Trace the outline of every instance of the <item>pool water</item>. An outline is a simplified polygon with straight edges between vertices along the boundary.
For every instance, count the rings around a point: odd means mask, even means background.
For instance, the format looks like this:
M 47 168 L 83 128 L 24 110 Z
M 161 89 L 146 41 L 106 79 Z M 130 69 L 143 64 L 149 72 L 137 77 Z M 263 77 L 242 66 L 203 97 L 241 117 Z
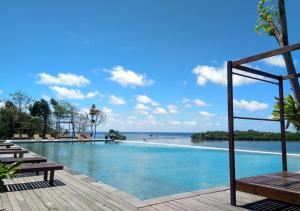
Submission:
M 107 144 L 99 143 L 95 144 L 85 143 L 23 143 L 18 145 L 20 145 L 51 160 L 58 162 L 76 171 L 80 172 L 141 199 L 146 199 L 201 189 L 205 189 L 229 184 L 229 174 L 228 151 L 191 148 L 155 145 L 131 143 L 115 144 Z M 281 155 L 236 152 L 236 172 L 238 178 L 280 171 L 281 169 Z M 290 171 L 300 171 L 300 157 L 294 156 L 288 156 L 288 166 Z

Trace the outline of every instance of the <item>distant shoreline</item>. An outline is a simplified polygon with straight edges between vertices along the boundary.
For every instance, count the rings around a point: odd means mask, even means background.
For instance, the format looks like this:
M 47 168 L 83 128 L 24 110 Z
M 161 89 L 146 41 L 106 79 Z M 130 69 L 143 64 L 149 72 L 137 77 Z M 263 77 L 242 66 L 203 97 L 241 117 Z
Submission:
M 240 141 L 280 141 L 281 139 L 281 135 L 280 133 L 268 132 L 261 132 L 252 130 L 244 131 L 238 131 L 238 130 L 234 132 L 235 140 Z M 206 141 L 217 141 L 224 140 L 224 141 L 228 140 L 228 132 L 224 131 L 209 131 L 207 132 L 195 133 L 191 135 L 191 142 L 196 143 Z M 288 132 L 287 130 L 286 135 L 286 141 L 296 141 L 294 142 L 300 141 L 300 134 L 298 133 Z

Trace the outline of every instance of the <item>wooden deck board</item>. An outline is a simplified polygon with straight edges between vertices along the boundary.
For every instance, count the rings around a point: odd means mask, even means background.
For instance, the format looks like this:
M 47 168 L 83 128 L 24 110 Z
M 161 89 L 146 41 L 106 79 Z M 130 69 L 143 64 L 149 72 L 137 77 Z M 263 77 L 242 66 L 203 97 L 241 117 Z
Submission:
M 294 204 L 300 205 L 300 173 L 290 173 L 284 172 L 282 173 L 276 173 L 257 176 L 240 179 L 236 181 L 237 190 L 266 197 L 276 200 L 280 200 Z
M 63 170 L 56 172 L 55 179 L 64 184 L 51 187 L 46 184 L 43 180 L 43 175 L 27 177 L 18 177 L 11 180 L 5 180 L 5 184 L 20 185 L 19 186 L 30 183 L 36 189 L 30 189 L 0 193 L 0 209 L 25 211 L 32 210 L 40 210 L 44 211 L 49 210 L 64 210 L 68 211 L 73 210 L 102 210 L 106 211 L 119 210 L 127 210 L 132 211 L 136 210 L 149 211 L 189 211 L 193 210 L 214 211 L 222 210 L 229 211 L 233 210 L 239 211 L 248 210 L 247 206 L 251 207 L 251 210 L 264 210 L 267 208 L 273 209 L 300 210 L 300 207 L 291 206 L 275 201 L 264 201 L 265 198 L 246 193 L 238 192 L 237 197 L 239 207 L 234 207 L 229 204 L 229 190 L 223 187 L 200 191 L 202 190 L 168 196 L 147 200 L 141 200 L 121 191 L 100 182 L 97 182 L 87 176 L 75 174 Z M 297 175 L 293 175 L 293 179 L 298 180 Z

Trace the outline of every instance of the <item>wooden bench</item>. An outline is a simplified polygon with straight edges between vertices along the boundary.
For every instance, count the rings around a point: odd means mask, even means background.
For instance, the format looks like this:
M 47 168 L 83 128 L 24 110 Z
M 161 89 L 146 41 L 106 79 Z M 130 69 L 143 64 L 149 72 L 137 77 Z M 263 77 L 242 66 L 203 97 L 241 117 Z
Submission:
M 48 179 L 48 172 L 50 172 L 49 184 L 53 187 L 54 175 L 55 170 L 63 170 L 63 165 L 53 162 L 42 162 L 40 163 L 25 163 L 20 166 L 16 171 L 15 173 L 19 173 L 34 172 L 40 172 L 40 171 L 44 172 L 44 181 L 47 181 Z
M 22 161 L 22 163 L 34 163 L 47 162 L 47 159 L 43 157 L 34 157 L 18 158 L 7 157 L 5 158 L 0 158 L 0 163 L 6 164 L 10 164 L 14 163 L 18 161 Z
M 280 172 L 281 173 L 276 173 L 244 178 L 236 180 L 237 190 L 240 191 L 257 195 L 276 200 L 281 201 L 287 202 L 293 204 L 300 205 L 300 173 Z
M 4 147 L 9 148 L 15 144 L 11 143 L 0 143 L 0 147 L 3 147 L 6 146 Z
M 13 150 L 21 150 L 24 148 L 18 147 L 11 147 L 9 148 L 0 148 L 0 151 Z
M 0 154 L 13 154 L 15 159 L 16 157 L 17 159 L 17 155 L 19 155 L 19 158 L 23 158 L 24 154 L 24 153 L 28 153 L 30 151 L 22 149 L 20 150 L 14 150 L 6 149 L 4 150 L 0 150 Z

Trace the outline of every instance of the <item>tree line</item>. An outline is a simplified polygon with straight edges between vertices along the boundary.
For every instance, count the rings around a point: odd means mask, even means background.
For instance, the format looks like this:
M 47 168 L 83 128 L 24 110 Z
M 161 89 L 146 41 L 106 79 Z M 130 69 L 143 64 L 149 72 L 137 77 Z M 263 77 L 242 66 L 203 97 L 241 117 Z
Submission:
M 40 134 L 44 139 L 46 134 L 50 134 L 55 137 L 59 137 L 64 133 L 70 134 L 74 138 L 76 133 L 83 134 L 89 130 L 91 134 L 91 136 L 95 138 L 97 130 L 97 127 L 105 122 L 106 117 L 105 113 L 94 104 L 91 105 L 88 111 L 84 112 L 80 112 L 79 108 L 76 105 L 66 101 L 59 101 L 51 98 L 48 102 L 46 99 L 34 100 L 27 94 L 21 91 L 17 91 L 10 94 L 10 99 L 1 102 L 0 115 L 0 138 L 9 138 L 13 137 L 13 134 L 20 134 L 25 133 L 32 137 L 35 134 Z M 70 128 L 70 130 L 65 129 L 64 125 Z
M 247 141 L 275 141 L 280 140 L 280 133 L 270 132 L 263 132 L 252 130 L 244 131 L 236 130 L 234 134 L 235 134 L 235 138 L 236 140 Z M 207 140 L 216 140 L 214 141 L 221 140 L 228 140 L 228 132 L 226 131 L 206 131 L 208 132 L 204 132 L 196 133 L 192 134 L 191 139 L 192 142 L 195 143 Z M 293 141 L 300 141 L 300 134 L 298 133 L 288 132 L 287 130 L 286 135 L 286 140 Z

